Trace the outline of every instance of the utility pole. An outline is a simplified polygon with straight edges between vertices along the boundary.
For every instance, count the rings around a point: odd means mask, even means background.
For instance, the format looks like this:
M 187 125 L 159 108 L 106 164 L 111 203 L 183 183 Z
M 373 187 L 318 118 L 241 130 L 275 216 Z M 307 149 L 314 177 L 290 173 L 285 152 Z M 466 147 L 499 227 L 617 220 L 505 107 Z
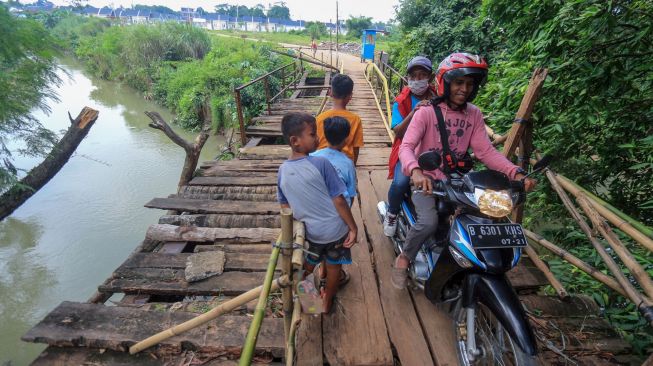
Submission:
M 338 1 L 336 1 L 336 54 L 337 56 L 336 63 L 338 63 L 339 57 L 339 25 L 338 6 Z
M 330 65 L 333 65 L 333 56 L 332 58 L 333 42 L 332 35 L 333 31 L 332 27 L 329 27 L 329 33 L 330 37 L 329 41 L 330 53 Z M 329 22 L 332 26 L 332 19 L 330 19 Z

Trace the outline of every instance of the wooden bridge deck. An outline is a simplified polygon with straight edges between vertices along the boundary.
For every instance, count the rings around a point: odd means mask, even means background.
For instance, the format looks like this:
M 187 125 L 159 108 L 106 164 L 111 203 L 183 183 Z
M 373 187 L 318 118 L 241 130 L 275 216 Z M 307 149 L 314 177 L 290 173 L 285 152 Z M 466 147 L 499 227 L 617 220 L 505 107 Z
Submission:
M 204 162 L 201 166 L 201 173 L 177 194 L 152 200 L 145 206 L 179 212 L 165 214 L 148 231 L 144 240 L 98 289 L 98 294 L 85 303 L 63 302 L 25 335 L 23 340 L 50 344 L 33 365 L 67 365 L 74 364 L 115 365 L 183 364 L 234 365 L 244 341 L 254 304 L 250 304 L 194 330 L 169 339 L 159 346 L 132 357 L 127 352 L 128 347 L 148 336 L 206 311 L 217 304 L 261 284 L 270 250 L 270 243 L 279 233 L 278 206 L 276 202 L 276 170 L 288 153 L 288 147 L 273 145 L 245 147 L 236 160 Z M 347 62 L 346 71 L 355 81 L 354 98 L 349 108 L 362 117 L 365 142 L 357 167 L 359 196 L 352 209 L 359 228 L 359 244 L 352 249 L 351 282 L 338 293 L 335 313 L 321 317 L 303 316 L 297 339 L 297 365 L 456 365 L 452 321 L 419 292 L 394 290 L 388 281 L 394 254 L 390 240 L 384 236 L 376 211 L 376 202 L 386 199 L 390 181 L 386 180 L 389 140 L 360 64 Z M 598 309 L 592 300 L 577 296 L 564 303 L 556 298 L 536 294 L 547 282 L 525 257 L 521 265 L 511 272 L 510 279 L 532 315 L 532 321 L 541 343 L 542 359 L 546 364 L 564 364 L 566 359 L 551 350 L 554 346 L 581 364 L 597 365 L 629 360 L 630 348 L 599 316 Z M 281 319 L 280 297 L 273 294 L 256 349 L 256 364 L 279 364 L 283 357 L 283 323 Z M 183 278 L 186 261 L 191 253 L 221 250 L 226 253 L 225 273 L 190 284 Z M 275 117 L 288 108 L 313 112 L 319 99 L 299 98 L 274 105 Z M 267 117 L 267 127 L 277 128 L 279 123 Z

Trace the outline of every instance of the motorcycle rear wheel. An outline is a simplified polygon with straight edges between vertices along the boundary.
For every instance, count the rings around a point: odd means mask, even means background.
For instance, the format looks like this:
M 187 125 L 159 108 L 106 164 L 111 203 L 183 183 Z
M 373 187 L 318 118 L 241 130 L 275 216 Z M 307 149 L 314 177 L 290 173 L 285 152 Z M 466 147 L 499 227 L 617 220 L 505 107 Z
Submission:
M 524 353 L 518 345 L 501 325 L 490 309 L 479 303 L 477 305 L 475 321 L 476 345 L 477 349 L 481 350 L 481 354 L 472 361 L 468 357 L 466 340 L 467 340 L 466 322 L 467 314 L 466 309 L 462 308 L 461 300 L 457 300 L 451 307 L 451 314 L 454 321 L 454 331 L 456 338 L 457 354 L 461 365 L 470 366 L 502 365 L 511 366 L 532 366 L 539 365 L 536 357 Z

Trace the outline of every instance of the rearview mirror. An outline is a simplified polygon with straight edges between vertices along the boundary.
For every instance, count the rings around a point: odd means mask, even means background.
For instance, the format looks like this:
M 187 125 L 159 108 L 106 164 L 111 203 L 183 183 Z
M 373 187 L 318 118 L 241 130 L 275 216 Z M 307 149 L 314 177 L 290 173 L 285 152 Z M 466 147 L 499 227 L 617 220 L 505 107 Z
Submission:
M 418 160 L 418 164 L 421 169 L 427 171 L 432 171 L 437 169 L 440 167 L 442 160 L 440 154 L 432 150 L 423 153 L 419 156 Z
M 533 171 L 538 171 L 547 167 L 553 159 L 554 158 L 550 155 L 544 155 L 533 167 Z

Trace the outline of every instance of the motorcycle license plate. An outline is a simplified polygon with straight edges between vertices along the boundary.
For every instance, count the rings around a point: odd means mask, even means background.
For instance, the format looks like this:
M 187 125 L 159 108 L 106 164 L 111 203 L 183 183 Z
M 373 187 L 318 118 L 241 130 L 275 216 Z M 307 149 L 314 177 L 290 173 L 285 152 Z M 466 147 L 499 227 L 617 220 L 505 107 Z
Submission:
M 520 224 L 470 224 L 466 226 L 470 237 L 473 248 L 500 248 L 523 247 L 527 246 L 527 241 L 524 235 L 523 230 Z

